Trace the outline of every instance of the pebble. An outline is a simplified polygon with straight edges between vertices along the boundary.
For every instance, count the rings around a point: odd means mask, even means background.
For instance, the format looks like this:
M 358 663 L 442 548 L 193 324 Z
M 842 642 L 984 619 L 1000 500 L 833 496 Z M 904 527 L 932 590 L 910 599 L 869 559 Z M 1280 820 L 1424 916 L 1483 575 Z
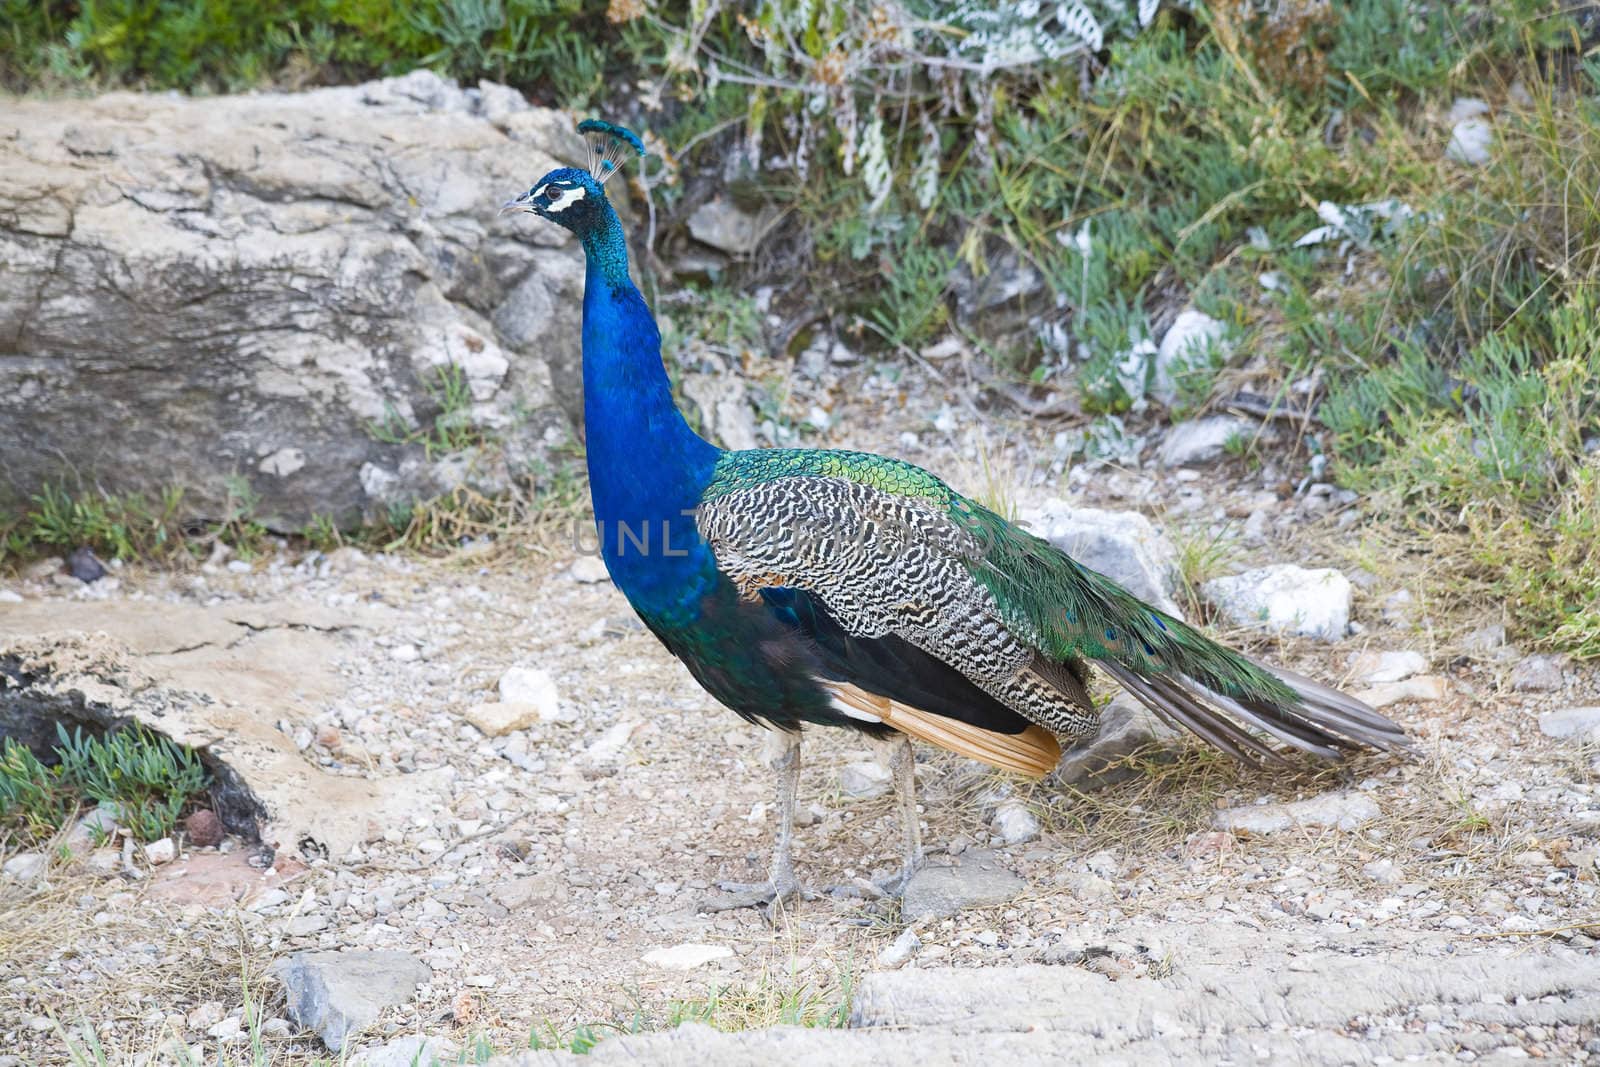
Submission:
M 1600 743 L 1600 705 L 1568 708 L 1542 714 L 1539 718 L 1540 730 L 1545 736 L 1581 742 Z
M 504 672 L 498 683 L 498 692 L 502 703 L 529 705 L 535 708 L 540 721 L 561 721 L 576 717 L 569 713 L 564 716 L 558 687 L 549 672 L 543 669 L 520 666 L 513 666 Z
M 1525 657 L 1512 668 L 1509 681 L 1512 689 L 1518 692 L 1558 692 L 1565 687 L 1564 669 L 1568 658 L 1563 655 L 1537 654 Z
M 1444 699 L 1448 693 L 1447 683 L 1443 677 L 1435 675 L 1425 675 L 1398 681 L 1381 683 L 1368 688 L 1355 691 L 1352 695 L 1377 710 L 1402 701 L 1432 702 Z
M 1213 821 L 1217 829 L 1263 834 L 1298 828 L 1331 827 L 1346 831 L 1352 830 L 1380 816 L 1381 812 L 1376 802 L 1364 793 L 1336 792 L 1296 802 L 1270 804 L 1224 809 L 1215 814 Z
M 568 573 L 574 581 L 584 584 L 594 584 L 609 580 L 609 573 L 603 560 L 597 556 L 581 556 L 572 563 Z
M 467 722 L 489 738 L 500 737 L 518 730 L 524 730 L 543 721 L 540 707 L 530 703 L 490 702 L 472 705 L 466 709 L 463 715 Z
M 992 853 L 969 849 L 961 857 L 959 864 L 946 866 L 929 864 L 914 874 L 905 888 L 902 899 L 902 920 L 911 921 L 926 918 L 945 918 L 968 908 L 995 905 L 1012 899 L 1027 887 L 1027 882 L 997 864 Z
M 390 648 L 388 654 L 390 659 L 397 662 L 414 662 L 420 658 L 420 653 L 416 646 L 411 644 L 399 644 Z
M 1012 846 L 1036 839 L 1040 833 L 1040 825 L 1037 819 L 1025 804 L 1017 800 L 1008 800 L 1000 805 L 995 814 L 993 821 L 994 828 L 1005 845 Z
M 1380 859 L 1365 864 L 1362 869 L 1364 875 L 1373 881 L 1385 885 L 1399 884 L 1403 874 L 1390 859 Z
M 1342 639 L 1350 627 L 1351 584 L 1341 572 L 1328 568 L 1311 570 L 1292 565 L 1279 564 L 1209 581 L 1202 586 L 1202 595 L 1235 625 L 1277 633 L 1288 633 L 1331 641 Z
M 46 871 L 48 864 L 45 854 L 34 852 L 21 852 L 7 859 L 0 869 L 0 874 L 6 879 L 23 884 L 30 884 L 40 879 Z
M 892 773 L 880 763 L 873 761 L 860 761 L 848 764 L 839 771 L 840 789 L 845 795 L 854 799 L 868 799 L 886 794 L 891 789 Z
M 330 1051 L 342 1051 L 348 1039 L 375 1023 L 385 1009 L 410 1001 L 418 985 L 432 978 L 432 970 L 410 954 L 399 951 L 354 951 L 342 952 L 302 952 L 273 963 L 272 972 L 284 986 L 289 1017 L 303 1027 L 316 1031 Z
M 733 950 L 727 946 L 692 943 L 681 943 L 673 946 L 654 949 L 641 957 L 646 964 L 670 970 L 690 970 L 718 960 L 734 956 Z
M 175 844 L 169 836 L 146 844 L 143 849 L 146 860 L 153 865 L 160 865 L 168 863 L 174 860 L 177 854 Z
M 184 827 L 187 837 L 196 847 L 213 847 L 221 843 L 224 836 L 224 828 L 219 817 L 210 809 L 201 809 L 194 812 L 185 819 Z
M 1360 653 L 1352 659 L 1350 666 L 1352 682 L 1365 685 L 1400 682 L 1425 671 L 1428 665 L 1427 658 L 1419 652 L 1407 650 L 1403 651 L 1369 651 Z
M 888 946 L 879 953 L 877 959 L 880 966 L 889 969 L 898 968 L 914 956 L 920 949 L 922 945 L 921 939 L 913 929 L 907 928 Z

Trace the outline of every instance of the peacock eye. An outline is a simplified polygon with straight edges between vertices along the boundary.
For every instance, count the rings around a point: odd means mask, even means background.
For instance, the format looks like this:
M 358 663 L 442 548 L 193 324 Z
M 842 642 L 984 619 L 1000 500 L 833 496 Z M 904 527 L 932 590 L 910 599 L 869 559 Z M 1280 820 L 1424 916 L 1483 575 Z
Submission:
M 562 194 L 561 190 L 553 186 L 547 188 L 544 195 L 549 202 L 554 202 L 560 199 Z

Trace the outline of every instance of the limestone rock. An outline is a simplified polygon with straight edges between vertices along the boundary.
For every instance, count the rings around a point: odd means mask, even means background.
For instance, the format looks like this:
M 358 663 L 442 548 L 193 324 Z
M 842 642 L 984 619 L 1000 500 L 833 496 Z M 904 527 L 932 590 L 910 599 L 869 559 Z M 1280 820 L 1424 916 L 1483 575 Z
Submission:
M 1332 641 L 1342 638 L 1348 630 L 1351 596 L 1351 584 L 1342 573 L 1333 569 L 1308 570 L 1294 565 L 1280 564 L 1206 582 L 1201 593 L 1235 624 L 1271 632 L 1289 633 Z
M 1564 655 L 1536 654 L 1522 659 L 1512 669 L 1509 680 L 1512 689 L 1519 692 L 1559 692 L 1566 685 L 1564 670 L 1568 659 Z
M 1021 516 L 1026 525 L 1084 566 L 1108 576 L 1142 600 L 1181 619 L 1181 611 L 1171 597 L 1179 583 L 1178 558 L 1175 546 L 1148 518 L 1136 512 L 1071 507 L 1061 500 L 1049 500 L 1038 506 L 1024 509 Z
M 501 701 L 476 704 L 466 709 L 464 719 L 488 737 L 499 737 L 517 730 L 525 729 L 541 721 L 541 709 L 537 704 L 505 702 Z
M 1448 692 L 1447 682 L 1443 677 L 1436 675 L 1424 675 L 1400 681 L 1380 683 L 1365 689 L 1356 690 L 1353 695 L 1375 709 L 1383 708 L 1404 701 L 1431 702 L 1444 699 Z
M 1567 708 L 1543 714 L 1539 718 L 1540 731 L 1548 737 L 1600 743 L 1600 706 Z
M 558 687 L 548 671 L 538 668 L 514 666 L 504 672 L 498 683 L 498 690 L 502 703 L 525 706 L 533 710 L 533 718 L 517 726 L 508 727 L 500 732 L 524 727 L 536 721 L 563 721 L 571 715 L 563 709 Z
M 1352 680 L 1358 683 L 1368 685 L 1403 681 L 1426 670 L 1428 666 L 1427 658 L 1418 652 L 1406 650 L 1402 651 L 1369 651 L 1358 654 L 1351 660 L 1350 669 Z
M 316 1031 L 330 1050 L 340 1052 L 351 1038 L 377 1021 L 384 1009 L 409 1002 L 419 984 L 431 979 L 431 969 L 408 953 L 397 951 L 355 951 L 347 952 L 301 952 L 275 963 L 273 972 L 285 988 L 289 1016 L 302 1027 Z
M 990 906 L 1010 900 L 1026 888 L 1026 882 L 999 865 L 992 853 L 969 849 L 960 855 L 955 865 L 927 865 L 914 874 L 904 889 L 901 911 L 901 918 L 907 922 L 925 918 L 944 918 L 968 908 Z
M 543 452 L 546 430 L 563 437 L 577 408 L 582 254 L 566 231 L 520 215 L 496 216 L 495 207 L 578 147 L 565 118 L 527 105 L 510 89 L 464 90 L 426 70 L 361 86 L 220 96 L 114 93 L 94 99 L 18 99 L 6 104 L 7 135 L 0 137 L 0 328 L 9 356 L 0 366 L 0 492 L 23 498 L 70 471 L 76 481 L 154 496 L 178 483 L 195 518 L 224 518 L 240 478 L 257 500 L 253 515 L 275 529 L 300 530 L 317 513 L 346 521 L 398 499 L 439 492 L 464 477 L 485 488 Z M 441 416 L 442 372 L 466 392 L 467 409 L 454 415 L 502 438 L 504 453 L 484 452 L 467 465 L 434 462 L 420 441 L 396 442 Z M 150 447 L 149 426 L 163 427 L 162 448 Z
M 719 197 L 700 205 L 691 213 L 687 223 L 692 237 L 699 242 L 732 255 L 747 255 L 757 248 L 769 220 L 764 216 L 745 211 L 730 201 Z
M 1230 440 L 1241 438 L 1248 441 L 1260 435 L 1265 439 L 1275 435 L 1265 433 L 1260 425 L 1249 420 L 1227 415 L 1216 415 L 1176 424 L 1167 433 L 1162 443 L 1159 454 L 1160 463 L 1167 467 L 1201 464 L 1216 460 L 1222 456 Z
M 839 777 L 841 791 L 846 795 L 855 799 L 868 799 L 882 795 L 888 792 L 891 786 L 892 773 L 880 763 L 873 761 L 858 761 L 846 765 L 841 769 Z
M 643 956 L 643 962 L 668 970 L 688 970 L 700 967 L 717 960 L 733 957 L 733 950 L 727 946 L 689 943 L 682 944 L 652 950 Z
M 1138 769 L 1124 762 L 1132 753 L 1143 752 L 1158 758 L 1171 752 L 1183 744 L 1182 735 L 1164 723 L 1134 698 L 1125 693 L 1119 693 L 1101 712 L 1101 726 L 1094 736 L 1080 741 L 1065 751 L 1051 779 L 1056 783 L 1082 791 L 1096 790 L 1139 774 Z
M 1378 817 L 1381 813 L 1375 801 L 1364 793 L 1334 792 L 1296 802 L 1258 805 L 1220 810 L 1213 818 L 1213 823 L 1218 829 L 1263 834 L 1292 829 L 1319 828 L 1335 828 L 1350 831 Z
M 1163 404 L 1171 405 L 1177 397 L 1177 378 L 1187 367 L 1204 364 L 1210 350 L 1223 344 L 1226 333 L 1226 324 L 1194 308 L 1185 308 L 1178 315 L 1162 338 L 1155 357 L 1150 394 Z

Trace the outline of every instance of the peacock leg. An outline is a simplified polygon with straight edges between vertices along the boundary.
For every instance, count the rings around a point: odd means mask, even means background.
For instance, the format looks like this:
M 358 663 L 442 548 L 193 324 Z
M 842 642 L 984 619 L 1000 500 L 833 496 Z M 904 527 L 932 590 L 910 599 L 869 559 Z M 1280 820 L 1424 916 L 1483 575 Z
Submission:
M 909 735 L 901 735 L 901 739 L 890 758 L 889 765 L 894 780 L 902 823 L 903 839 L 902 869 L 897 888 L 900 893 L 923 864 L 923 856 L 916 796 L 915 769 L 916 764 L 913 743 Z
M 769 739 L 768 762 L 778 776 L 777 804 L 778 828 L 768 882 L 761 883 L 719 882 L 719 888 L 733 895 L 707 904 L 708 910 L 716 911 L 763 906 L 768 919 L 773 921 L 786 905 L 805 894 L 793 871 L 792 858 L 793 831 L 799 778 L 801 737 L 797 731 L 773 730 Z

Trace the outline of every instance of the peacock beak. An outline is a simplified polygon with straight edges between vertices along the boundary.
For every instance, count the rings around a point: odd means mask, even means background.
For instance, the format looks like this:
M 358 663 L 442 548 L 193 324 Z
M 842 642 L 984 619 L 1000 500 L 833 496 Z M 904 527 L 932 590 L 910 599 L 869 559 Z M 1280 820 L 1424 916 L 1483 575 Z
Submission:
M 524 193 L 519 196 L 507 201 L 501 206 L 497 214 L 502 215 L 518 211 L 530 210 L 527 205 L 530 197 L 530 193 Z

